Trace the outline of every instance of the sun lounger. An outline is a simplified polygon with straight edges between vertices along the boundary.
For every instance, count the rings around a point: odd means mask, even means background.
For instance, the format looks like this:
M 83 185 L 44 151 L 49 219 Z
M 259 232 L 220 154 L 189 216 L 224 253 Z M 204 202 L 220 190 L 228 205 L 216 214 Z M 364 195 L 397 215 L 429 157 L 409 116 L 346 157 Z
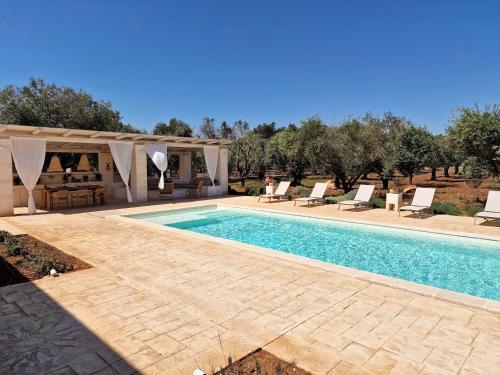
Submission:
M 474 218 L 474 225 L 476 224 L 476 220 L 478 217 L 487 220 L 492 219 L 500 219 L 500 191 L 489 191 L 484 211 L 477 213 Z
M 433 201 L 433 199 L 435 192 L 435 188 L 422 188 L 418 187 L 415 192 L 413 199 L 412 204 L 408 206 L 404 206 L 399 209 L 399 216 L 401 211 L 410 211 L 414 213 L 418 211 L 421 215 L 426 210 L 430 210 L 431 205 Z
M 259 203 L 261 198 L 267 198 L 269 204 L 272 199 L 277 199 L 278 201 L 282 198 L 286 198 L 286 193 L 290 185 L 290 181 L 281 181 L 276 190 L 273 194 L 268 194 L 260 195 L 258 201 Z
M 348 205 L 357 208 L 358 206 L 367 205 L 369 204 L 369 201 L 373 193 L 375 186 L 373 185 L 360 185 L 360 186 L 353 200 L 350 200 L 338 202 L 338 208 L 339 210 L 341 205 Z
M 295 206 L 297 202 L 307 202 L 307 204 L 314 203 L 318 201 L 322 201 L 325 193 L 328 187 L 328 183 L 316 183 L 309 197 L 303 197 L 295 199 L 295 201 L 294 206 Z

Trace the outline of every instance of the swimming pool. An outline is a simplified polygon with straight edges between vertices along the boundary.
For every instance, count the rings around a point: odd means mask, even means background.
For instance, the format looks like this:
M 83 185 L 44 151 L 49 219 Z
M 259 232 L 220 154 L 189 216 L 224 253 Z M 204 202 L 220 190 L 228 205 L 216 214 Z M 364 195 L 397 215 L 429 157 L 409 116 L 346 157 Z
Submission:
M 205 206 L 197 208 L 165 211 L 157 213 L 138 214 L 127 216 L 135 219 L 170 227 L 259 246 L 353 268 L 472 295 L 500 301 L 500 242 L 492 240 L 479 239 L 393 228 L 380 226 L 265 212 L 257 210 L 234 208 L 222 206 Z

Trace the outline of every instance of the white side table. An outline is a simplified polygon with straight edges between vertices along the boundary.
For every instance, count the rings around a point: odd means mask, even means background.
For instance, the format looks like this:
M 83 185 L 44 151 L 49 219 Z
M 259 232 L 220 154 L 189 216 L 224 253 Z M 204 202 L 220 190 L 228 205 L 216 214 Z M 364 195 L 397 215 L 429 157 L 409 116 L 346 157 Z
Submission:
M 401 193 L 387 193 L 386 196 L 386 210 L 392 210 L 392 209 L 398 213 L 399 209 L 402 205 L 403 194 Z
M 274 185 L 267 185 L 265 186 L 266 190 L 266 195 L 270 195 L 274 194 Z

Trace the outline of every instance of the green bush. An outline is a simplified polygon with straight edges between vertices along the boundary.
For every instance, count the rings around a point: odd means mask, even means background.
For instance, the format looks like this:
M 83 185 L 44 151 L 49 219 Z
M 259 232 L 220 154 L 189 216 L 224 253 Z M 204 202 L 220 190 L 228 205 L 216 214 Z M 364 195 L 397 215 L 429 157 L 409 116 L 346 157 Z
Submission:
M 25 245 L 20 241 L 17 241 L 9 243 L 6 246 L 6 254 L 9 256 L 25 256 L 29 253 L 28 252 Z
M 0 233 L 0 243 L 4 243 L 6 244 L 11 243 L 15 241 L 15 237 L 7 231 L 1 230 Z
M 260 195 L 260 190 L 261 189 L 252 187 L 247 189 L 247 195 L 252 196 L 256 196 Z
M 369 201 L 369 203 L 375 207 L 380 208 L 385 208 L 386 204 L 384 200 L 378 197 L 373 197 L 373 195 Z
M 353 200 L 357 192 L 357 189 L 353 190 L 352 190 L 346 194 L 340 196 L 332 197 L 327 197 L 326 199 L 326 203 L 329 204 L 336 204 L 341 201 L 349 200 Z
M 452 202 L 441 202 L 437 201 L 439 202 L 434 202 L 431 206 L 431 211 L 432 209 L 435 214 L 443 214 L 456 216 L 461 214 L 461 212 L 459 208 L 455 206 Z
M 470 207 L 465 210 L 465 215 L 473 217 L 474 216 L 479 212 L 483 211 L 483 208 L 477 207 Z
M 301 186 L 297 186 L 299 187 L 295 187 L 294 190 L 295 194 L 299 195 L 301 197 L 308 197 L 310 194 L 311 190 L 306 188 L 307 187 Z

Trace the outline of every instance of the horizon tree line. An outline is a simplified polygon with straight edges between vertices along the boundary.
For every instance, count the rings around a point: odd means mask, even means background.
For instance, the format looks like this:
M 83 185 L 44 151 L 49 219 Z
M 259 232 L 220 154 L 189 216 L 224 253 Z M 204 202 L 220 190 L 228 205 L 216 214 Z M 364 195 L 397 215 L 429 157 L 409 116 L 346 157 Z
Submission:
M 406 177 L 411 185 L 414 176 L 429 168 L 432 180 L 436 179 L 436 170 L 442 167 L 447 178 L 452 167 L 456 175 L 463 166 L 465 178 L 472 186 L 476 186 L 487 176 L 499 177 L 500 172 L 500 105 L 480 107 L 460 107 L 443 134 L 434 135 L 425 127 L 419 125 L 404 117 L 388 112 L 379 117 L 368 113 L 362 116 L 349 118 L 335 124 L 327 124 L 316 116 L 305 119 L 299 125 L 291 124 L 285 127 L 278 127 L 275 122 L 263 123 L 251 128 L 248 122 L 238 120 L 231 124 L 223 120 L 218 126 L 211 117 L 204 117 L 197 135 L 206 138 L 225 138 L 233 140 L 230 150 L 230 169 L 236 173 L 241 184 L 256 174 L 262 178 L 268 169 L 274 169 L 291 179 L 293 185 L 299 185 L 307 170 L 333 177 L 338 185 L 347 192 L 351 190 L 360 178 L 376 172 L 384 188 L 388 188 L 389 182 L 397 172 Z M 0 90 L 0 123 L 122 132 L 148 133 L 122 122 L 120 113 L 113 109 L 110 102 L 95 100 L 90 94 L 70 88 L 47 84 L 41 79 L 31 78 L 27 86 L 17 87 L 9 84 Z M 152 134 L 191 137 L 196 134 L 190 124 L 173 117 L 168 122 L 158 122 L 152 130 Z

